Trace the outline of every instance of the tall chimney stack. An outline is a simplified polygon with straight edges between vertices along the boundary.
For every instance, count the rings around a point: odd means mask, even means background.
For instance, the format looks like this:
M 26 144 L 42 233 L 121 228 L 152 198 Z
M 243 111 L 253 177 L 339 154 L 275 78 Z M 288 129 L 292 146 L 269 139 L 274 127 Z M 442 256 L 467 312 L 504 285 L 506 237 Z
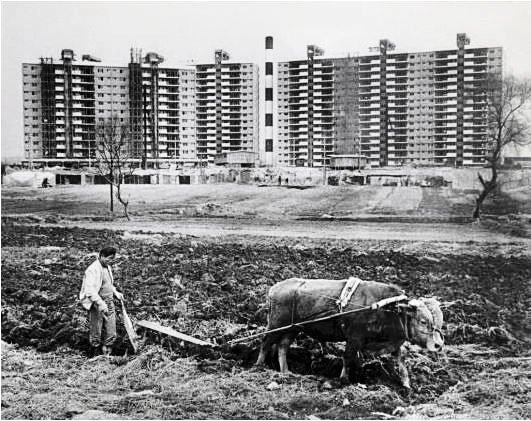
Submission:
M 265 163 L 268 167 L 273 165 L 273 153 L 274 149 L 273 132 L 273 63 L 272 59 L 273 49 L 273 37 L 268 35 L 265 39 L 265 57 L 266 61 L 265 66 Z

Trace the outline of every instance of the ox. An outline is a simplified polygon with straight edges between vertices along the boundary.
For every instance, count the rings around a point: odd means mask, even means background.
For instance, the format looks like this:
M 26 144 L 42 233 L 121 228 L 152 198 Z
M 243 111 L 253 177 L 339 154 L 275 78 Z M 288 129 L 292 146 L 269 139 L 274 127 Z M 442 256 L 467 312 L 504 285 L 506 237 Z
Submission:
M 435 352 L 441 351 L 444 343 L 441 331 L 443 318 L 439 303 L 434 298 L 409 299 L 384 306 L 380 309 L 349 313 L 350 310 L 366 307 L 385 299 L 400 296 L 404 292 L 395 286 L 371 281 L 357 280 L 355 290 L 343 308 L 338 308 L 338 300 L 348 280 L 332 280 L 291 278 L 276 284 L 269 291 L 268 331 L 342 312 L 348 314 L 317 322 L 269 333 L 263 339 L 256 365 L 264 365 L 273 345 L 278 347 L 278 357 L 281 373 L 288 373 L 287 350 L 294 339 L 301 331 L 322 342 L 346 341 L 346 345 L 343 357 L 343 366 L 340 378 L 342 383 L 349 383 L 349 369 L 352 365 L 358 370 L 362 367 L 358 352 L 365 351 L 381 354 L 390 353 L 396 357 L 398 364 L 398 372 L 402 385 L 410 390 L 409 374 L 400 356 L 400 347 L 406 340 Z

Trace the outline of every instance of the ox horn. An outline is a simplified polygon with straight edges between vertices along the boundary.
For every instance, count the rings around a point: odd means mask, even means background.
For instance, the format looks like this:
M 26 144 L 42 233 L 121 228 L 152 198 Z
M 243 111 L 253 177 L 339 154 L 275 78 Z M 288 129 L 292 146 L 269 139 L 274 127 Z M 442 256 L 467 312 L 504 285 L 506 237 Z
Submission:
M 456 304 L 458 302 L 455 300 L 453 301 L 445 301 L 440 303 L 440 307 L 443 308 L 448 308 Z

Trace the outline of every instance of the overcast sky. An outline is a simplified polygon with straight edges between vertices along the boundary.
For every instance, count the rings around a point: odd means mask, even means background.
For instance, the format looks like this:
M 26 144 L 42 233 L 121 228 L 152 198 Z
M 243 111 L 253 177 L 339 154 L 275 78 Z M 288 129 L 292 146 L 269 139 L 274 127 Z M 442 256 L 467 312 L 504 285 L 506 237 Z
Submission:
M 425 51 L 455 48 L 456 32 L 466 32 L 471 39 L 470 47 L 491 47 L 500 46 L 504 48 L 504 70 L 520 76 L 531 77 L 531 2 L 400 2 L 309 2 L 305 1 L 217 2 L 36 2 L 2 1 L 1 34 L 2 157 L 23 155 L 23 138 L 21 64 L 25 62 L 38 62 L 40 57 L 58 57 L 63 48 L 73 49 L 77 55 L 92 54 L 107 63 L 127 66 L 130 47 L 142 48 L 143 52 L 154 51 L 164 56 L 168 64 L 190 61 L 212 62 L 214 49 L 222 48 L 229 52 L 233 61 L 258 63 L 262 72 L 264 59 L 264 36 L 274 36 L 275 60 L 281 61 L 304 58 L 306 44 L 317 44 L 331 57 L 354 53 L 367 54 L 369 47 L 377 45 L 379 39 L 388 38 L 396 44 L 396 51 Z

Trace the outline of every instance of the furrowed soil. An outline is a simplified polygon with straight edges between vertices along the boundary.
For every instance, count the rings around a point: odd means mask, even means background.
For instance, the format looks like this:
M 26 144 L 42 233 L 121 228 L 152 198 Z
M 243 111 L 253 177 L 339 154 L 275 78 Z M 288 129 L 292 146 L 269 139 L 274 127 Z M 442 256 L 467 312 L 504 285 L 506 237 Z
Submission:
M 374 238 L 339 233 L 346 222 L 325 220 L 311 226 L 321 234 L 311 235 L 296 218 L 320 215 L 358 215 L 336 193 L 332 206 L 326 207 L 324 192 L 304 193 L 310 202 L 305 213 L 252 196 L 255 211 L 264 210 L 265 219 L 244 219 L 247 207 L 232 205 L 230 216 L 226 211 L 230 197 L 220 205 L 208 194 L 171 206 L 170 194 L 146 204 L 129 223 L 99 210 L 106 201 L 99 190 L 88 190 L 84 200 L 78 190 L 56 189 L 51 199 L 23 190 L 2 191 L 2 418 L 7 419 L 88 419 L 353 419 L 430 418 L 531 419 L 531 315 L 531 249 L 526 235 L 486 225 L 446 222 L 429 233 L 427 242 L 415 237 L 389 235 L 402 224 L 395 221 Z M 391 358 L 365 355 L 364 365 L 350 386 L 341 386 L 337 380 L 341 367 L 342 343 L 323 346 L 302 334 L 291 348 L 287 359 L 293 374 L 281 375 L 274 360 L 265 370 L 252 367 L 261 340 L 257 339 L 231 346 L 226 342 L 265 330 L 264 304 L 267 291 L 275 282 L 291 277 L 342 279 L 355 275 L 363 279 L 397 284 L 410 296 L 437 296 L 444 304 L 446 350 L 441 356 L 431 354 L 413 345 L 404 346 L 413 389 L 409 394 L 399 386 Z M 156 333 L 139 330 L 141 349 L 133 355 L 120 320 L 114 356 L 90 361 L 85 354 L 87 343 L 86 315 L 76 301 L 84 269 L 95 259 L 95 252 L 105 244 L 113 244 L 120 250 L 114 278 L 125 294 L 128 312 L 134 320 L 150 320 L 215 344 L 214 348 L 200 348 Z M 430 210 L 430 204 L 446 201 L 458 206 L 444 214 L 445 218 L 462 217 L 463 197 L 409 191 L 398 216 L 441 217 L 441 209 Z M 390 218 L 389 201 L 398 191 L 359 192 L 368 197 L 364 213 Z M 280 222 L 270 215 L 291 215 L 293 224 Z M 526 209 L 525 201 L 514 199 L 510 204 L 515 209 Z M 215 226 L 225 227 L 218 236 L 203 234 Z M 431 224 L 412 224 L 409 231 L 421 232 Z M 205 231 L 181 231 L 198 225 L 203 223 Z M 291 193 L 292 207 L 301 196 L 296 191 Z M 243 230 L 247 224 L 255 224 L 252 233 Z M 234 224 L 239 229 L 227 229 L 227 224 Z M 462 236 L 447 236 L 453 230 Z M 239 190 L 231 194 L 250 194 Z

